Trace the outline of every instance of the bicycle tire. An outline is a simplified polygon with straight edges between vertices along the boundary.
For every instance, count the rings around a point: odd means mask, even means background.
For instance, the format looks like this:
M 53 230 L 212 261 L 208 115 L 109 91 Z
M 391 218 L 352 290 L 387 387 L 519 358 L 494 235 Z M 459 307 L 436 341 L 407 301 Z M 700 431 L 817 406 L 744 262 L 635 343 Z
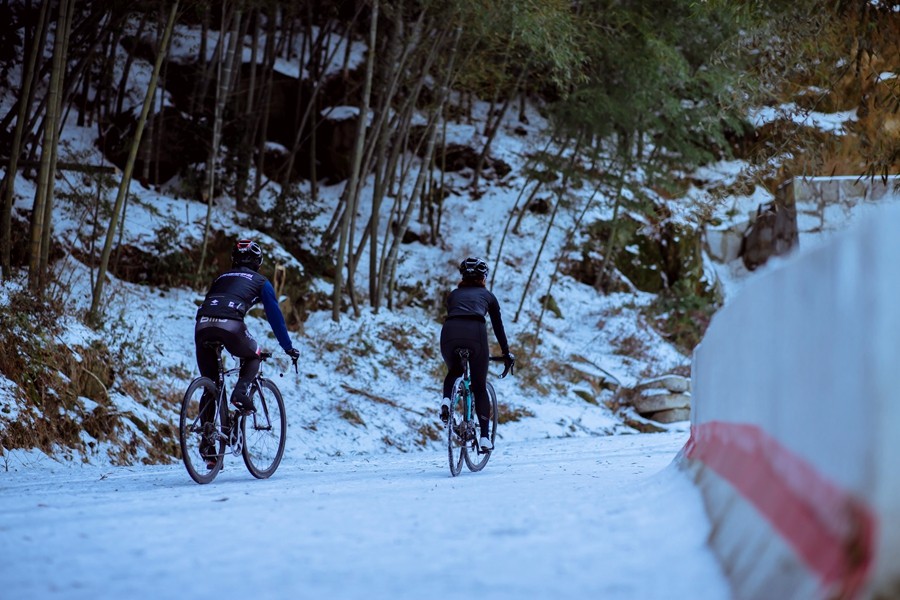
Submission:
M 220 398 L 214 382 L 207 377 L 198 377 L 191 382 L 182 400 L 179 422 L 179 440 L 182 459 L 190 477 L 199 484 L 206 484 L 211 482 L 221 470 L 223 464 L 226 440 L 218 433 L 221 429 L 221 408 L 217 412 L 213 407 L 209 407 L 214 413 L 214 419 L 201 423 L 201 399 L 205 393 L 211 394 L 214 402 L 220 402 Z M 217 451 L 215 465 L 211 468 L 207 467 L 206 460 L 201 454 L 201 443 L 205 439 L 213 444 Z
M 467 449 L 465 455 L 465 462 L 470 471 L 475 472 L 482 470 L 489 461 L 492 451 L 482 452 L 478 446 L 477 439 Z M 491 407 L 491 415 L 489 421 L 490 433 L 489 437 L 493 446 L 495 440 L 498 423 L 498 404 L 495 391 L 491 383 L 488 381 L 486 385 Z
M 258 385 L 254 384 L 251 389 L 251 398 L 257 408 L 256 413 L 240 417 L 240 425 L 243 436 L 243 444 L 242 455 L 248 471 L 256 478 L 263 479 L 270 477 L 277 469 L 283 457 L 286 442 L 287 422 L 283 398 L 275 383 L 267 379 L 260 379 Z M 264 389 L 266 393 L 261 392 L 260 387 Z
M 466 451 L 464 435 L 460 435 L 465 431 L 465 392 L 461 378 L 458 378 L 454 384 L 451 399 L 452 397 L 447 425 L 448 458 L 451 475 L 455 477 L 461 472 L 464 456 Z

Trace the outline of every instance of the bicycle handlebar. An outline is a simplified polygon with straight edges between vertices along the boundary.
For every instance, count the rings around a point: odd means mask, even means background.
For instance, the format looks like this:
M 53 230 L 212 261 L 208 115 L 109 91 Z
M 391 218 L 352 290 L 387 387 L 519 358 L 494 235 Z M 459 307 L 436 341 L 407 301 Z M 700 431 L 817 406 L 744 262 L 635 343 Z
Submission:
M 499 377 L 504 378 L 509 374 L 514 374 L 515 358 L 513 357 L 509 364 L 506 365 L 503 372 Z M 504 361 L 507 359 L 503 356 L 492 356 L 488 358 L 491 361 L 497 362 Z
M 270 358 L 274 355 L 272 352 L 264 351 L 260 351 L 259 358 L 264 361 Z M 295 373 L 299 374 L 299 370 L 298 366 L 299 356 L 295 357 L 291 357 L 292 363 L 295 370 Z M 281 376 L 285 375 L 282 372 L 280 375 Z

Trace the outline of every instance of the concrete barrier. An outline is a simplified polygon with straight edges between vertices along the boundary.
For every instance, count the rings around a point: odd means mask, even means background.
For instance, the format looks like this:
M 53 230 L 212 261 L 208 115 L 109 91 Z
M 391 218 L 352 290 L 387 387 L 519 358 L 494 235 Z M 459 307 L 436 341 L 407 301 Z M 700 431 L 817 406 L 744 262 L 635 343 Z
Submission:
M 693 359 L 691 437 L 679 456 L 678 463 L 692 474 L 704 497 L 712 526 L 710 541 L 732 583 L 736 598 L 900 598 L 900 208 L 888 206 L 813 250 L 775 261 L 752 279 L 715 316 Z

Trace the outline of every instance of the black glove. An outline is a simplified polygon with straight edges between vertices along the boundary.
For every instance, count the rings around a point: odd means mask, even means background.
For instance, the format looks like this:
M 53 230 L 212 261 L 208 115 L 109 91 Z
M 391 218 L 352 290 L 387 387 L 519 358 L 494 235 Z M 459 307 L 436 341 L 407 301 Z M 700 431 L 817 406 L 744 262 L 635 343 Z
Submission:
M 515 364 L 515 359 L 514 355 L 508 352 L 503 355 L 505 370 L 505 372 L 512 372 Z
M 300 356 L 300 352 L 297 348 L 292 348 L 286 351 L 286 352 L 292 359 L 296 361 Z

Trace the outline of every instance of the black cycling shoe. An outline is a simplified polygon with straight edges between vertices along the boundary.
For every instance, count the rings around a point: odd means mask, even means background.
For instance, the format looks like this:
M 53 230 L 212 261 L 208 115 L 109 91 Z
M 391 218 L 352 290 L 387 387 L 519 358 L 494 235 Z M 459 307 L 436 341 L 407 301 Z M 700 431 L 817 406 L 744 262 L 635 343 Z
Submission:
M 441 409 L 441 414 L 440 416 L 442 423 L 447 424 L 449 420 L 449 409 L 447 405 L 443 405 Z
M 250 385 L 248 384 L 239 382 L 235 387 L 232 393 L 231 403 L 239 409 L 242 414 L 249 414 L 257 412 L 250 396 Z
M 214 445 L 201 444 L 200 449 L 200 453 L 208 469 L 212 470 L 216 466 L 217 460 L 217 455 L 216 450 Z
M 232 404 L 239 410 L 241 414 L 251 414 L 256 412 L 255 406 L 252 401 L 248 396 L 243 399 L 239 398 L 232 398 Z

